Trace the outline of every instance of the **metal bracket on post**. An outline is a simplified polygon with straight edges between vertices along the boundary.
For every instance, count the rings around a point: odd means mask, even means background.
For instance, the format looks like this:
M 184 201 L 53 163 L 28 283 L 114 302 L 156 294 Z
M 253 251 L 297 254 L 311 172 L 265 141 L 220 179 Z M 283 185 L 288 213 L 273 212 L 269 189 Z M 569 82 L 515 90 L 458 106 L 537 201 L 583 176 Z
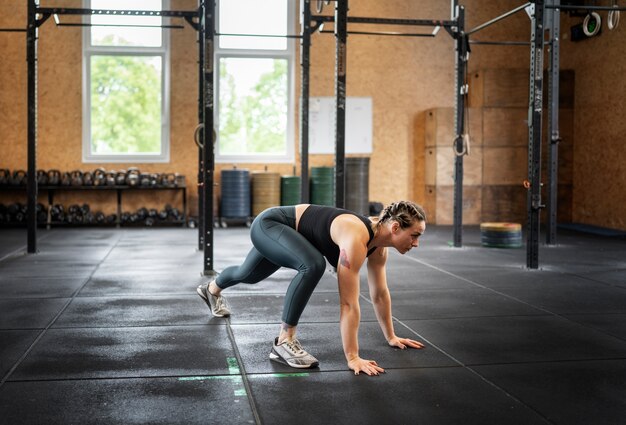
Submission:
M 527 268 L 538 269 L 538 258 L 540 223 L 540 211 L 543 206 L 541 202 L 541 150 L 542 128 L 543 86 L 543 80 L 544 6 L 544 0 L 535 0 L 530 12 L 531 20 L 530 80 L 529 85 L 529 115 L 528 119 L 529 131 L 528 162 L 528 180 L 529 184 L 527 201 L 528 217 L 527 242 Z
M 345 203 L 345 126 L 346 104 L 346 77 L 347 55 L 347 24 L 348 0 L 339 0 L 335 2 L 335 26 L 336 48 L 336 83 L 335 87 L 336 103 L 336 130 L 335 134 L 336 140 L 335 181 L 335 206 L 339 208 L 343 208 Z

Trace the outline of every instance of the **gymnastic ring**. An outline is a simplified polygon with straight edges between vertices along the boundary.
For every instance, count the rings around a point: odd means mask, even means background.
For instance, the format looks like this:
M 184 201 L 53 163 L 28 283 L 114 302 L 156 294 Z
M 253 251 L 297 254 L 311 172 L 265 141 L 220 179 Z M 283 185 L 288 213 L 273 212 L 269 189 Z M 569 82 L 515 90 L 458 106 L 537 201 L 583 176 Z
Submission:
M 204 124 L 200 122 L 194 131 L 194 141 L 196 144 L 200 149 L 204 149 L 204 147 L 203 143 L 200 143 L 199 138 L 199 134 L 200 130 L 204 128 Z M 215 129 L 214 128 L 212 133 L 213 139 L 213 143 L 215 143 L 217 136 Z
M 620 11 L 618 10 L 612 10 L 608 12 L 607 21 L 607 25 L 610 30 L 616 29 L 619 23 L 620 17 Z M 613 5 L 614 7 L 618 7 L 617 5 Z
M 465 134 L 460 136 L 459 136 L 454 140 L 452 145 L 455 156 L 461 156 L 468 155 L 469 153 L 469 135 Z M 457 141 L 460 137 L 463 141 L 463 147 L 461 151 L 459 152 L 456 147 Z
M 198 138 L 200 130 L 204 128 L 204 123 L 199 123 L 201 124 L 198 124 L 194 131 L 194 136 L 193 136 L 195 144 L 201 149 L 204 149 L 204 147 L 202 143 L 200 143 L 199 138 Z
M 316 3 L 316 11 L 317 13 L 321 13 L 323 11 L 323 7 L 324 5 L 323 0 L 317 0 Z
M 524 180 L 523 183 L 522 182 L 524 188 L 529 189 L 530 189 L 531 185 L 530 181 L 526 180 Z
M 601 19 L 600 15 L 596 12 L 589 12 L 586 16 L 583 22 L 583 30 L 586 36 L 591 37 L 597 35 L 600 30 L 601 26 Z M 590 31 L 589 26 L 590 24 L 595 25 Z

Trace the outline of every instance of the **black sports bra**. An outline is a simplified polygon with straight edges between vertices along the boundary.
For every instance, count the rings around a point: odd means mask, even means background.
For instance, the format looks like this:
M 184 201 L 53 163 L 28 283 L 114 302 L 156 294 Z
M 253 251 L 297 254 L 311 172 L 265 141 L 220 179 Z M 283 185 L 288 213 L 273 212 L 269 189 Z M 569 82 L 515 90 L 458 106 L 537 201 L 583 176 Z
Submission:
M 339 255 L 339 248 L 330 237 L 330 228 L 333 221 L 337 216 L 344 214 L 350 214 L 355 216 L 361 220 L 367 228 L 369 235 L 368 245 L 374 237 L 374 233 L 371 227 L 371 221 L 366 217 L 348 210 L 327 206 L 311 205 L 306 208 L 299 220 L 298 231 L 322 253 L 333 267 L 337 267 Z M 367 257 L 377 248 L 375 247 L 368 249 Z

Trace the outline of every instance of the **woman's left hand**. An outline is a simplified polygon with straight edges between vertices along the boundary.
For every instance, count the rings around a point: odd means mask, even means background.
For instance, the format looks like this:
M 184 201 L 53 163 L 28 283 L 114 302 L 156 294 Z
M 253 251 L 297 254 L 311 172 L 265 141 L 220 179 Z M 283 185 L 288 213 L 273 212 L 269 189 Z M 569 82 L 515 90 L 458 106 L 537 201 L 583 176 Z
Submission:
M 408 347 L 419 349 L 424 348 L 423 344 L 417 341 L 410 339 L 395 336 L 388 341 L 390 346 L 397 347 L 401 349 L 405 349 Z

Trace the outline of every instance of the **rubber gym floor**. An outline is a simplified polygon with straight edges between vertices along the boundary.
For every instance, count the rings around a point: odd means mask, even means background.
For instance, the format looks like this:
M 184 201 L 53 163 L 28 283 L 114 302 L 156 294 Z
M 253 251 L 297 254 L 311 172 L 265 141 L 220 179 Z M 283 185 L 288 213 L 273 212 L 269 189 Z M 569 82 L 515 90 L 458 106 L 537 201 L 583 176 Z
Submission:
M 376 360 L 387 372 L 378 377 L 356 376 L 346 368 L 340 339 L 337 282 L 330 272 L 323 277 L 302 317 L 298 333 L 305 348 L 321 360 L 319 368 L 298 371 L 268 360 L 268 353 L 279 328 L 283 294 L 294 272 L 282 269 L 260 285 L 240 285 L 225 292 L 233 310 L 231 319 L 213 319 L 194 289 L 208 278 L 201 276 L 203 253 L 197 250 L 197 229 L 134 229 L 62 228 L 38 231 L 38 255 L 25 255 L 26 229 L 0 229 L 0 423 L 5 424 L 292 424 L 624 424 L 626 420 L 626 245 L 625 238 L 560 229 L 557 246 L 540 246 L 540 270 L 526 269 L 526 249 L 498 249 L 481 247 L 478 227 L 465 227 L 463 248 L 451 248 L 452 228 L 429 226 L 420 247 L 403 256 L 394 251 L 389 258 L 388 271 L 396 333 L 426 343 L 423 350 L 397 350 L 386 345 L 368 298 L 366 276 L 362 274 L 360 356 Z M 240 262 L 250 246 L 248 228 L 215 229 L 215 270 Z

